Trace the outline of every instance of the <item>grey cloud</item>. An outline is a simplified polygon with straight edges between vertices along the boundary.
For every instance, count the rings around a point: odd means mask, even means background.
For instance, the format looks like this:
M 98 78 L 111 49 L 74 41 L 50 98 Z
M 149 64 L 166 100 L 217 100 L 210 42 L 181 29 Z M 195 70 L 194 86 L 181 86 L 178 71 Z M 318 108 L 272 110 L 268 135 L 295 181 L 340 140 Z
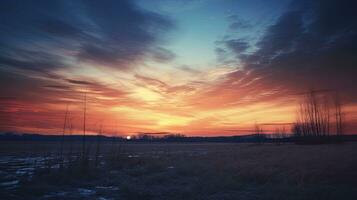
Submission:
M 176 55 L 171 51 L 167 49 L 161 47 L 157 47 L 159 48 L 155 48 L 152 52 L 151 51 L 153 59 L 159 62 L 167 62 L 171 61 L 176 58 Z
M 245 51 L 249 48 L 249 44 L 245 41 L 241 39 L 233 39 L 229 40 L 226 40 L 225 43 L 226 46 L 235 53 L 238 54 L 239 54 Z
M 95 0 L 85 0 L 72 2 L 59 0 L 47 1 L 31 1 L 21 2 L 9 0 L 4 0 L 0 7 L 0 26 L 3 31 L 0 37 L 0 51 L 6 54 L 11 51 L 34 49 L 40 49 L 46 54 L 52 54 L 53 57 L 70 57 L 81 62 L 99 63 L 100 65 L 120 69 L 127 69 L 133 66 L 130 64 L 141 60 L 145 57 L 154 49 L 160 48 L 159 44 L 165 33 L 174 27 L 174 23 L 168 17 L 144 10 L 138 7 L 133 1 L 127 0 L 122 0 L 118 1 L 114 0 L 103 1 Z M 38 54 L 31 57 L 25 61 L 13 58 L 3 58 L 1 65 L 5 65 L 13 64 L 17 67 L 28 65 L 28 68 L 36 68 L 38 57 L 42 56 L 38 50 Z M 166 51 L 160 58 L 169 59 L 169 55 Z M 68 56 L 62 53 L 65 51 L 77 52 Z M 41 68 L 47 67 L 41 64 Z
M 258 51 L 240 58 L 245 70 L 250 72 L 251 78 L 260 77 L 259 83 L 266 83 L 266 87 L 282 87 L 294 91 L 303 91 L 311 87 L 318 89 L 334 89 L 345 91 L 351 95 L 357 100 L 357 95 L 351 93 L 351 91 L 356 90 L 355 80 L 357 76 L 357 56 L 357 19 L 352 8 L 356 6 L 356 2 L 349 0 L 340 1 L 334 0 L 317 0 L 313 1 L 295 1 L 293 6 L 288 10 L 278 19 L 276 23 L 268 27 L 265 34 L 257 44 Z M 232 76 L 232 81 L 238 78 L 237 76 Z

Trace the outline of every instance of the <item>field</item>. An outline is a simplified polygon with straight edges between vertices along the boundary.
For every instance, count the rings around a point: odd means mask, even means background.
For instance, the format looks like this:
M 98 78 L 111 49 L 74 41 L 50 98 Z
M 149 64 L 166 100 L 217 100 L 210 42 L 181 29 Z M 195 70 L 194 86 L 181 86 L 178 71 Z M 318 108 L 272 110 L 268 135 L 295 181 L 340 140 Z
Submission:
M 315 199 L 352 199 L 357 199 L 357 143 L 349 143 L 333 145 L 256 144 L 208 143 L 116 143 L 106 142 L 101 143 L 98 156 L 96 156 L 96 142 L 91 142 L 91 152 L 85 164 L 79 161 L 80 143 L 74 143 L 71 155 L 66 145 L 65 158 L 62 166 L 58 160 L 59 148 L 58 142 L 0 142 L 0 199 L 98 199 L 102 200 L 117 199 L 222 199 Z

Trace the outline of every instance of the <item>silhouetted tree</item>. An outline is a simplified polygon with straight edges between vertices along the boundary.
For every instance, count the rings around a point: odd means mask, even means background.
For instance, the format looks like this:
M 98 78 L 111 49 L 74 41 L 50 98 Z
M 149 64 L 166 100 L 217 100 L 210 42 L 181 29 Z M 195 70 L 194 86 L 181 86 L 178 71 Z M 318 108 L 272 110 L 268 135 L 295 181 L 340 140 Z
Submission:
M 259 144 L 261 144 L 263 142 L 265 138 L 263 129 L 256 123 L 254 127 L 255 137 L 256 142 Z
M 310 136 L 324 136 L 329 134 L 330 114 L 330 109 L 327 100 L 323 101 L 317 96 L 315 91 L 311 90 L 304 98 L 302 102 L 298 111 L 297 121 L 295 124 L 293 129 L 296 135 L 300 137 L 301 136 L 305 137 Z
M 336 92 L 334 99 L 335 117 L 335 128 L 336 132 L 335 132 L 337 136 L 341 136 L 343 133 L 343 114 L 342 105 L 339 94 L 337 93 Z
M 273 133 L 273 138 L 276 142 L 276 143 L 280 145 L 283 139 L 287 137 L 287 135 L 285 127 L 281 128 L 276 128 L 274 134 Z
M 327 95 L 322 95 L 318 96 L 315 91 L 311 90 L 304 97 L 297 112 L 297 119 L 295 123 L 292 128 L 292 132 L 294 133 L 295 137 L 305 140 L 308 138 L 314 138 L 314 140 L 318 142 L 320 140 L 326 140 L 327 136 L 331 136 L 331 123 L 332 125 L 331 116 L 331 107 L 334 107 L 334 113 L 335 123 L 336 135 L 342 135 L 343 129 L 343 118 L 342 105 L 338 96 L 337 93 L 333 99 L 333 104 L 331 104 L 331 96 Z M 328 139 L 331 140 L 331 138 Z

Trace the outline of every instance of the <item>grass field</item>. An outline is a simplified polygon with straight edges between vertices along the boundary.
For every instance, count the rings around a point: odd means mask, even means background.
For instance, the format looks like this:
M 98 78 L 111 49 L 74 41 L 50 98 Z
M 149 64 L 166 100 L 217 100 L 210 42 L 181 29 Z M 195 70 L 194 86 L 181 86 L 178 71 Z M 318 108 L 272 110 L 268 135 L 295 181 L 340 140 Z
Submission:
M 350 143 L 335 145 L 324 145 L 260 144 L 198 143 L 170 143 L 136 144 L 132 143 L 114 144 L 109 142 L 101 144 L 97 162 L 95 162 L 95 143 L 91 143 L 91 152 L 88 160 L 85 165 L 75 162 L 81 148 L 79 143 L 74 144 L 73 153 L 69 157 L 68 146 L 65 153 L 66 159 L 62 168 L 57 159 L 59 146 L 57 142 L 35 142 L 31 143 L 17 142 L 1 142 L 0 151 L 0 199 L 142 199 L 282 199 L 309 199 L 313 200 L 320 199 L 357 199 L 357 143 Z

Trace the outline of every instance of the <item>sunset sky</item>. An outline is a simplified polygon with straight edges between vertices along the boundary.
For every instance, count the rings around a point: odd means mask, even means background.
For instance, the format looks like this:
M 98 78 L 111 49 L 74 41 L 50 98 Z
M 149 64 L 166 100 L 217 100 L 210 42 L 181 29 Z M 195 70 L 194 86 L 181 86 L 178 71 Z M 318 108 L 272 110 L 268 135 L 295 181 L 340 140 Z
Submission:
M 87 95 L 87 132 L 95 134 L 102 124 L 107 135 L 130 135 L 138 133 L 156 133 L 161 132 L 180 133 L 192 136 L 235 135 L 251 133 L 255 124 L 260 124 L 267 132 L 284 127 L 288 130 L 295 119 L 297 107 L 303 94 L 311 88 L 324 94 L 338 92 L 343 101 L 346 120 L 346 133 L 357 133 L 357 28 L 356 3 L 352 0 L 156 0 L 82 0 L 75 1 L 56 0 L 1 0 L 0 8 L 0 132 L 11 131 L 15 132 L 56 134 L 61 133 L 67 104 L 75 133 L 82 133 L 84 96 Z

